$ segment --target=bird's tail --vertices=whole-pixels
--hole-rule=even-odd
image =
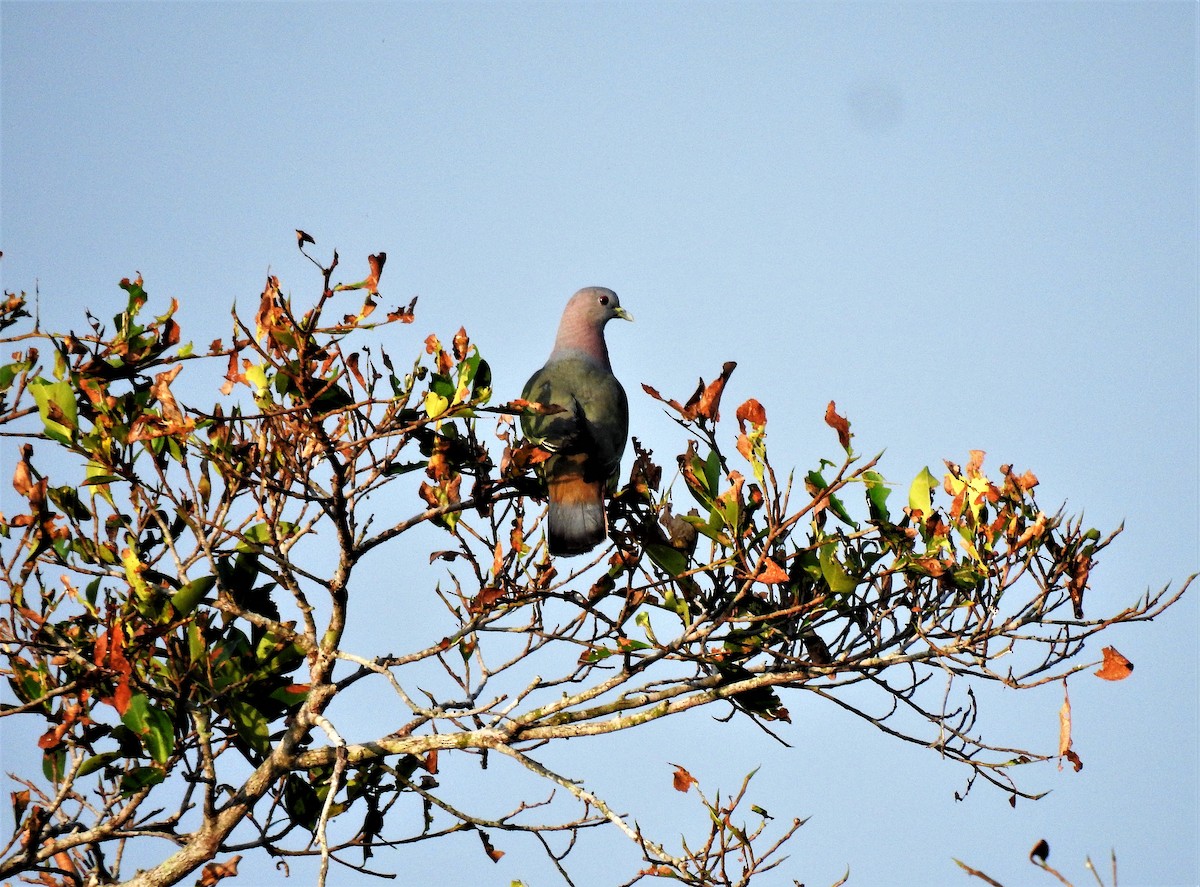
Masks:
[[[574,471],[566,464],[560,463],[560,468],[549,482],[548,540],[550,553],[554,555],[575,555],[590,551],[605,538],[607,532],[603,480],[588,480],[581,471]]]

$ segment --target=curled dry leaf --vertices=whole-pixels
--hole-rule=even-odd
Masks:
[[[1072,725],[1071,716],[1071,707],[1065,681],[1064,683],[1064,701],[1059,711],[1060,721],[1060,732],[1058,754],[1061,756],[1065,755],[1071,748],[1071,729]]]
[[[381,251],[380,253],[368,256],[368,261],[370,270],[370,274],[366,281],[366,287],[368,292],[372,295],[377,295],[378,291],[378,284],[386,259],[386,253]]]
[[[224,878],[237,876],[238,870],[238,864],[242,856],[236,855],[222,863],[210,863],[203,868],[200,879],[196,882],[199,887],[212,887]]]
[[[1029,856],[1030,860],[1036,864],[1044,864],[1048,858],[1050,850],[1048,842],[1043,839],[1037,842],[1032,849]]]
[[[1094,673],[1100,678],[1111,681],[1117,681],[1128,678],[1135,665],[1131,662],[1112,646],[1107,646],[1102,649],[1103,657],[1103,665]]]
[[[691,786],[699,781],[693,777],[686,769],[681,766],[676,764],[671,764],[676,768],[673,774],[673,786],[675,790],[684,793],[688,792]]]
[[[493,862],[498,862],[505,855],[503,851],[496,850],[493,846],[488,835],[481,830],[477,830],[486,853]]]
[[[845,449],[849,451],[851,437],[850,426],[848,420],[836,412],[836,406],[835,402],[831,400],[828,405],[825,416],[825,422],[837,432],[840,445]]]
[[[1071,707],[1065,681],[1064,682],[1064,702],[1060,709],[1060,726],[1059,755],[1069,761],[1076,772],[1080,771],[1083,766],[1082,760],[1071,748],[1072,741],[1071,736],[1072,727],[1071,716]],[[1061,760],[1059,766],[1060,771],[1062,767]]]
[[[719,421],[719,405],[723,390],[731,374],[736,367],[736,362],[728,361],[723,364],[720,376],[707,386],[700,398],[695,412],[696,418],[709,419],[714,422]]]

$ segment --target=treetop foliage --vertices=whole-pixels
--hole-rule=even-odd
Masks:
[[[310,307],[295,303],[270,276],[252,317],[234,310],[230,337],[199,349],[184,340],[175,302],[155,316],[141,279],[121,281],[127,305],[107,324],[88,313],[83,332],[42,331],[24,294],[5,294],[0,333],[12,353],[0,367],[0,417],[16,500],[0,520],[0,669],[15,699],[0,716],[35,724],[43,773],[20,774],[0,874],[49,884],[214,882],[235,876],[242,853],[318,858],[322,883],[332,862],[362,871],[387,871],[405,844],[470,829],[493,860],[522,832],[539,844],[569,884],[570,851],[579,832],[604,825],[626,835],[644,860],[628,882],[662,876],[693,884],[739,884],[782,863],[781,847],[802,822],[776,826],[741,793],[700,797],[713,822],[711,833],[672,851],[582,783],[541,763],[538,749],[567,738],[596,737],[706,706],[723,717],[748,718],[785,742],[793,711],[815,697],[835,703],[897,739],[928,747],[965,768],[967,789],[981,779],[1016,798],[1039,796],[1016,781],[1021,767],[1055,759],[1083,765],[1071,746],[1069,702],[1058,748],[1034,752],[981,734],[973,685],[988,681],[1018,690],[1068,678],[1099,663],[1084,647],[1112,625],[1154,619],[1188,589],[1148,592],[1116,612],[1096,613],[1086,594],[1099,556],[1116,538],[1037,503],[1035,474],[1006,465],[987,471],[979,450],[897,486],[855,450],[851,425],[831,401],[825,418],[831,456],[807,471],[779,472],[767,452],[767,407],[751,398],[720,418],[731,362],[682,402],[642,386],[678,425],[683,442],[666,481],[663,465],[635,436],[632,469],[608,505],[612,543],[584,563],[549,558],[541,533],[544,451],[516,436],[515,415],[556,405],[494,402],[490,367],[466,331],[411,340],[417,359],[402,365],[378,345],[378,328],[414,324],[416,302],[379,311],[384,254],[370,257],[366,280],[335,285],[336,252]],[[544,795],[496,802],[441,789],[436,774],[499,758],[546,785]],[[442,611],[393,633],[393,650],[347,650],[347,627],[389,612],[399,594],[405,607]],[[338,698],[369,693],[385,727],[363,742],[343,738]],[[393,589],[368,580],[364,560],[386,550]],[[400,538],[422,527],[436,528],[445,545],[431,552]],[[1108,647],[1099,676],[1123,678],[1133,665]],[[696,781],[679,765],[674,787],[686,792]],[[432,588],[420,585],[430,562],[440,569]]]

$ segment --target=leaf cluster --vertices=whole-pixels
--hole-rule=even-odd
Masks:
[[[726,823],[732,806],[704,801],[719,825],[702,844],[672,854],[578,780],[545,767],[537,749],[561,739],[603,735],[702,707],[753,722],[784,741],[791,709],[807,700],[830,700],[899,739],[929,746],[1015,797],[1035,797],[1013,779],[1015,767],[1056,757],[980,735],[973,681],[1027,689],[1095,665],[1081,657],[1087,640],[1114,624],[1153,619],[1185,591],[1149,593],[1119,612],[1085,617],[1085,596],[1098,557],[1115,539],[1036,502],[1037,477],[1004,465],[989,477],[981,451],[896,487],[854,450],[850,423],[831,402],[825,418],[835,456],[802,473],[778,475],[767,450],[767,409],[754,398],[736,407],[734,431],[718,415],[732,363],[682,403],[648,387],[686,438],[669,483],[653,454],[635,438],[632,471],[608,504],[611,545],[588,563],[550,559],[541,536],[541,449],[515,436],[514,415],[548,405],[492,404],[491,369],[465,330],[412,342],[418,357],[402,368],[370,338],[376,328],[414,323],[415,300],[377,316],[385,254],[371,255],[366,280],[338,285],[335,252],[311,307],[299,309],[270,276],[251,316],[233,311],[231,335],[200,352],[182,340],[176,304],[153,316],[141,280],[122,281],[126,304],[107,326],[89,314],[85,333],[7,333],[18,349],[0,369],[0,422],[15,445],[15,510],[0,517],[0,631],[11,698],[0,715],[35,723],[44,772],[23,775],[0,877],[37,874],[46,884],[117,880],[127,845],[164,840],[170,854],[132,877],[140,885],[235,877],[241,852],[319,857],[322,882],[332,861],[367,872],[377,850],[474,830],[488,858],[501,858],[494,834],[530,834],[569,883],[565,860],[581,831],[606,823],[630,838],[654,875],[708,885],[740,854],[743,879],[780,863],[778,839]],[[378,609],[364,563],[383,550],[411,581],[412,606],[441,606],[440,618],[397,637],[398,650],[347,650],[347,626]],[[441,788],[438,772],[498,757],[547,784],[548,796],[503,808]],[[391,725],[367,742],[346,742],[337,699],[368,691]],[[426,525],[442,535],[432,588],[416,579],[422,560],[401,537]],[[6,295],[0,322],[6,332],[29,318],[24,295]],[[361,290],[361,308],[335,307]]]

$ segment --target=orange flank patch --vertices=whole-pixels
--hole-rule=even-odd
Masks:
[[[587,505],[603,502],[603,485],[600,481],[591,482],[584,480],[579,474],[570,474],[551,479],[549,483],[549,496],[550,500],[560,505]]]

